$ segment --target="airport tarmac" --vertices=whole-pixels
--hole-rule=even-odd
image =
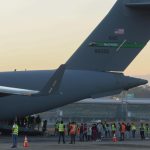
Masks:
[[[57,138],[51,138],[33,137],[29,137],[29,148],[23,148],[23,137],[21,138],[19,138],[18,150],[22,150],[26,149],[31,150],[93,150],[91,149],[98,150],[100,149],[105,150],[143,150],[150,149],[150,141],[148,140],[142,141],[138,140],[134,141],[126,141],[114,143],[111,141],[93,142],[76,142],[76,144],[69,144],[69,141],[66,142],[66,144],[58,144],[57,142]],[[9,150],[11,146],[11,138],[9,137],[0,137],[0,149],[3,150]]]

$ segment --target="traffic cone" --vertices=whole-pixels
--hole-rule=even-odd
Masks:
[[[117,142],[118,141],[116,135],[114,134],[112,141],[115,142]]]
[[[25,136],[24,141],[23,147],[29,147],[29,144],[27,136]]]

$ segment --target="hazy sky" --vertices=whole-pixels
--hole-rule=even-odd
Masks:
[[[115,2],[117,0],[106,0],[104,1],[98,0],[37,0],[0,0],[0,71],[10,71],[15,69],[22,70],[26,69],[31,70],[39,70],[56,68],[61,64],[66,62],[67,60],[72,54],[80,45],[84,40],[97,25],[107,13]],[[150,43],[146,48],[145,48],[128,68],[125,73],[129,75],[137,75],[150,74],[150,68],[149,70],[150,62]]]

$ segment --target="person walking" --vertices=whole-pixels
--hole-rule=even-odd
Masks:
[[[17,148],[18,141],[17,140],[18,138],[19,128],[16,121],[15,121],[12,128],[12,140],[13,144],[11,148]]]
[[[45,133],[47,129],[47,120],[44,120],[43,123],[42,132]]]
[[[87,129],[87,140],[90,141],[91,141],[92,137],[92,128],[90,124]]]
[[[68,137],[70,134],[70,127],[71,123],[69,122],[67,125],[67,130],[66,130]]]
[[[111,128],[112,134],[112,138],[116,133],[116,124],[114,123],[112,123]]]
[[[108,136],[110,139],[111,135],[111,124],[109,124],[111,123],[107,124],[108,132]]]
[[[58,144],[60,144],[61,136],[63,140],[63,142],[65,145],[65,135],[64,134],[65,130],[65,126],[63,122],[64,121],[61,121],[58,126],[59,137]]]
[[[80,128],[80,133],[79,138],[80,136],[80,141],[83,142],[83,137],[84,127],[83,123],[81,123]]]
[[[36,117],[36,123],[38,131],[40,130],[41,123],[41,119],[39,115]]]
[[[58,135],[59,131],[58,130],[59,126],[59,122],[57,120],[54,126],[55,127],[54,136]]]
[[[145,125],[145,138],[148,139],[149,139],[149,130],[150,132],[149,124],[147,122]]]
[[[125,123],[122,123],[121,126],[121,141],[124,141],[125,139],[126,126]]]
[[[140,135],[142,140],[146,139],[145,138],[145,133],[144,135],[145,128],[143,123],[141,123],[140,130]]]
[[[94,124],[92,126],[92,140],[95,141],[96,141],[98,136],[96,135],[98,135],[97,126],[98,125]]]
[[[97,128],[98,134],[97,141],[102,141],[102,136],[103,130],[103,126],[101,122],[101,121],[97,124]]]
[[[71,139],[70,144],[75,144],[75,140],[77,129],[76,123],[74,122],[73,121],[70,125],[70,135]]]
[[[105,134],[105,138],[111,137],[108,135],[110,135],[109,131],[110,133],[109,128],[109,124],[106,122],[105,121],[104,128]]]
[[[118,130],[117,128],[118,132],[118,136],[121,142],[121,123],[119,121],[118,126]]]
[[[87,124],[85,122],[83,129],[83,141],[87,141]]]
[[[76,134],[80,142],[80,127],[77,123],[77,134]]]
[[[130,123],[127,123],[126,130],[126,136],[128,140],[130,137],[131,127]]]
[[[135,138],[136,130],[136,126],[133,122],[131,125],[132,137],[133,138]]]

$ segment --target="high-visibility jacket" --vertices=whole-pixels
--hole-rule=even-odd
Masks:
[[[149,127],[145,126],[145,132],[148,133],[149,133]]]
[[[12,130],[12,134],[14,135],[18,135],[19,129],[18,125],[16,124],[14,124]]]
[[[59,132],[64,132],[64,124],[62,124],[60,123],[58,127]]]
[[[116,128],[114,124],[112,124],[112,131],[116,131]]]
[[[55,125],[55,129],[58,129],[59,128],[59,124],[57,122]]]
[[[136,126],[135,125],[131,125],[131,130],[136,130]]]
[[[80,127],[78,127],[77,130],[77,134],[80,135]]]
[[[28,123],[29,120],[29,116],[26,116],[25,118]]]
[[[124,133],[125,133],[126,129],[126,127],[123,123],[121,126],[121,132]]]
[[[72,135],[76,134],[76,125],[75,124],[71,124],[70,127],[70,135]]]
[[[140,131],[145,131],[145,127],[143,126],[141,126],[140,129]]]

